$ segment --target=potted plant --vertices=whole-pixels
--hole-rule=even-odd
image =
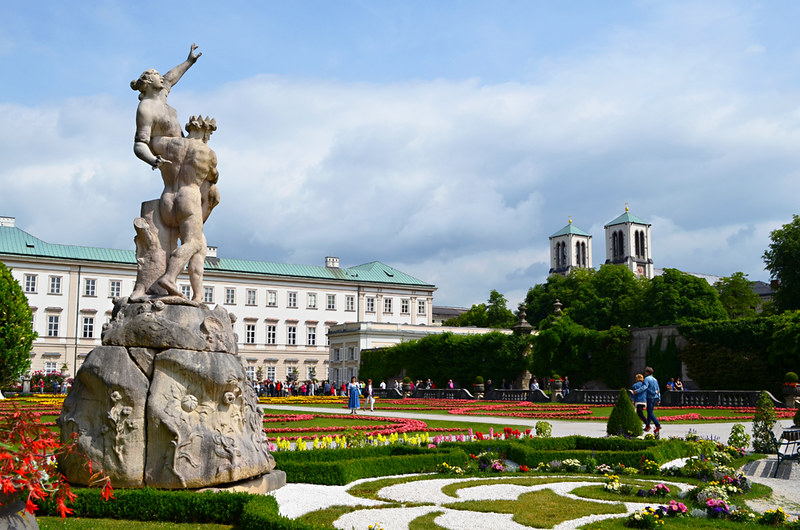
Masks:
[[[411,381],[410,377],[406,376],[403,380],[403,391],[406,392],[410,392],[411,390]]]
[[[483,393],[485,388],[484,383],[484,378],[481,376],[477,376],[473,384],[473,388],[476,393]]]
[[[561,392],[562,388],[563,382],[560,376],[556,373],[551,376],[550,381],[551,392]]]
[[[787,396],[795,396],[800,395],[798,392],[798,382],[799,378],[797,373],[789,371],[785,374],[784,379],[783,390],[783,394]]]

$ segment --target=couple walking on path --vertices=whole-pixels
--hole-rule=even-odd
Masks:
[[[350,383],[347,387],[348,396],[349,398],[348,403],[348,407],[351,411],[351,414],[356,414],[356,412],[360,407],[360,397],[361,391],[355,377],[353,376]],[[364,388],[364,397],[366,397],[366,403],[370,405],[370,410],[374,412],[374,403],[375,403],[373,386],[370,378]]]
[[[654,433],[659,433],[661,429],[660,423],[654,414],[654,409],[656,405],[660,404],[660,390],[659,385],[653,374],[653,368],[648,366],[645,369],[645,377],[640,374],[636,375],[636,382],[633,386],[634,398],[634,402],[639,418],[644,422],[645,426],[644,430],[649,433],[651,422],[655,425]],[[645,408],[647,412],[646,417],[644,413]]]

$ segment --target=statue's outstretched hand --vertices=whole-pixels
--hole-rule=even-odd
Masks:
[[[189,55],[187,59],[188,60],[192,62],[195,62],[202,54],[202,52],[196,53],[195,52],[195,51],[198,47],[194,42],[191,46]]]
[[[155,170],[159,168],[165,164],[169,164],[173,163],[169,160],[162,158],[159,154],[152,165],[152,169]]]

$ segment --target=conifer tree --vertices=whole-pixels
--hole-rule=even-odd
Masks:
[[[627,389],[621,388],[617,402],[610,415],[607,425],[607,433],[612,436],[628,436],[639,437],[643,432],[642,423],[638,417]]]

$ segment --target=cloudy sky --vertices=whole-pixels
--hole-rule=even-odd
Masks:
[[[160,177],[131,153],[137,97],[128,84],[148,67],[165,72],[184,60],[193,41],[204,54],[169,95],[183,125],[190,114],[213,115],[220,126],[209,143],[218,153],[222,202],[206,224],[207,239],[226,257],[322,265],[326,255],[340,256],[343,267],[379,260],[438,286],[436,304],[467,306],[484,300],[496,288],[516,304],[530,287],[545,280],[549,266],[548,238],[570,219],[594,236],[594,265],[604,262],[603,226],[630,206],[631,212],[651,223],[654,265],[723,276],[742,270],[752,279],[768,280],[761,258],[771,232],[800,210],[800,5],[794,1],[745,2],[569,1],[431,1],[110,2],[7,1],[0,4],[0,57],[5,81],[0,84],[0,215],[16,216],[18,226],[47,242],[132,249],[132,223],[141,202],[160,195]]]

